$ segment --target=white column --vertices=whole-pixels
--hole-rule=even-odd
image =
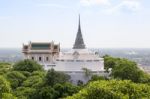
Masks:
[[[46,67],[45,60],[44,53],[41,57],[42,59],[42,63],[44,66],[45,69]]]
[[[35,55],[35,61],[39,62],[38,61],[38,55]]]

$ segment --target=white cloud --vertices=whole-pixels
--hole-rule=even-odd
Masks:
[[[83,6],[87,6],[98,5],[110,5],[110,4],[109,0],[80,0],[80,2]]]
[[[140,2],[140,0],[117,0],[115,1],[116,3],[113,2],[113,0],[80,0],[80,4],[83,6],[99,6],[104,5],[101,7],[101,11],[104,11],[102,12],[110,14],[114,13],[123,12],[125,10],[135,12],[139,10],[141,5]]]
[[[122,10],[125,9],[129,11],[135,12],[139,10],[140,8],[140,4],[139,0],[121,0],[121,2],[107,9],[106,12],[110,14],[112,13],[116,13],[124,11]]]
[[[127,8],[133,10],[131,11],[135,11],[139,9],[140,7],[140,2],[137,0],[126,0],[122,2],[122,6],[126,6]]]

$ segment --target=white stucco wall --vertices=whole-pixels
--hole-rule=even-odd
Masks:
[[[104,70],[104,66],[103,63],[104,65],[103,61],[93,62],[64,62],[58,61],[60,62],[56,62],[56,66],[54,67],[53,68],[57,71],[82,71],[82,68],[86,68],[91,70],[92,71],[103,71]]]

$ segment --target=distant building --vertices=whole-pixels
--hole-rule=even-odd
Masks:
[[[42,42],[43,43],[39,42],[29,42],[29,44],[27,45],[23,45],[23,47],[22,51],[24,54],[24,59],[31,59],[38,62],[39,63],[45,67],[43,68],[48,68],[48,66],[51,67],[56,65],[55,61],[58,56],[59,56],[60,50],[60,45],[58,44],[54,44],[53,40],[52,42],[44,42],[46,43]]]
[[[80,15],[79,17],[79,21],[78,30],[73,48],[69,51],[64,53],[62,52],[58,52],[60,51],[60,47],[59,44],[55,46],[53,42],[49,43],[31,43],[30,41],[29,45],[24,45],[23,47],[23,51],[25,58],[30,59],[37,61],[44,66],[46,70],[53,68],[57,71],[61,71],[66,73],[70,75],[73,83],[77,83],[80,79],[81,82],[82,80],[84,84],[86,82],[91,78],[85,76],[85,69],[90,71],[91,74],[94,74],[103,75],[104,71],[104,62],[103,58],[100,58],[98,54],[95,54],[95,53],[88,50],[85,45],[84,42],[82,35],[80,23]]]

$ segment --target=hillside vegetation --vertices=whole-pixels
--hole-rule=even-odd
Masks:
[[[136,63],[127,59],[115,58],[108,56],[104,56],[105,63],[105,69],[109,74],[109,76],[107,77],[100,76],[96,75],[92,75],[91,79],[87,84],[83,85],[82,81],[79,81],[78,85],[73,85],[70,81],[70,76],[62,72],[58,72],[53,69],[46,71],[37,62],[30,60],[24,60],[13,64],[7,63],[0,63],[0,99],[61,99],[59,98],[68,99],[149,99],[150,97],[150,75],[144,72],[138,68]]]

